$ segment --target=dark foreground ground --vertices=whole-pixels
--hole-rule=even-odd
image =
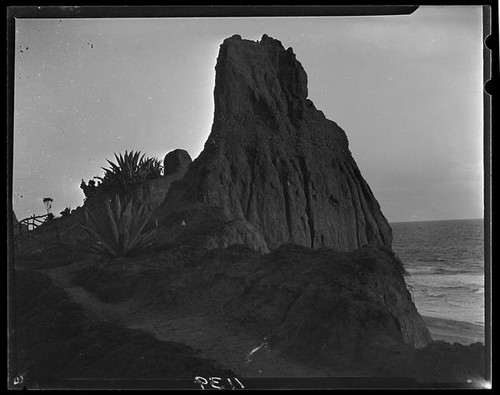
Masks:
[[[365,361],[363,371],[354,369],[343,371],[323,369],[289,358],[266,344],[248,359],[248,352],[260,342],[259,338],[250,336],[241,325],[222,325],[224,314],[219,315],[213,310],[203,314],[208,308],[197,302],[203,309],[193,311],[182,305],[175,309],[139,307],[119,301],[131,292],[136,300],[147,301],[153,294],[155,301],[163,283],[170,292],[183,285],[170,267],[167,278],[162,278],[159,271],[153,276],[135,270],[144,266],[141,258],[134,264],[101,266],[88,262],[85,269],[82,262],[57,264],[51,259],[36,265],[37,270],[30,270],[31,263],[15,274],[15,314],[9,325],[16,330],[11,333],[10,366],[12,376],[23,376],[16,388],[178,388],[200,388],[200,379],[195,383],[195,377],[238,378],[249,388],[284,388],[300,386],[304,388],[323,388],[324,382],[320,377],[329,376],[335,379],[326,386],[396,386],[477,387],[484,382],[485,349],[482,343],[466,345],[435,341],[423,349],[413,350],[406,348],[389,349],[375,354],[369,350],[361,350],[354,360]],[[225,282],[222,288],[203,289],[201,295],[224,298],[229,287]],[[287,380],[269,381],[272,377],[285,377]],[[307,377],[306,381],[295,383],[294,378]],[[138,288],[133,290],[131,279],[135,281]],[[236,383],[233,379],[230,386],[225,380],[227,389]],[[365,376],[364,380],[353,378],[360,375]],[[348,383],[338,377],[347,377]],[[292,249],[285,254],[298,252]]]
[[[68,388],[121,386],[120,379],[131,379],[137,382],[144,379],[165,379],[176,380],[183,379],[191,382],[195,376],[208,377],[212,376],[227,377],[236,376],[231,371],[219,368],[214,361],[200,358],[194,350],[182,344],[157,340],[151,335],[142,331],[124,328],[112,323],[89,316],[80,306],[71,301],[63,290],[54,286],[48,277],[41,273],[30,271],[18,271],[16,275],[15,287],[17,292],[15,322],[10,322],[16,329],[15,336],[10,337],[15,341],[10,356],[10,365],[17,368],[17,377],[23,376],[19,388],[47,388],[62,386]],[[193,383],[193,388],[199,387]]]

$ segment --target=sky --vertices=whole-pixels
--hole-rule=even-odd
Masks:
[[[13,208],[18,219],[46,213],[42,198],[53,197],[52,212],[57,216],[64,208],[82,206],[84,196],[79,184],[102,174],[107,160],[126,150],[139,150],[147,156],[163,159],[166,153],[177,148],[186,149],[194,160],[202,150],[211,129],[214,108],[213,97],[216,61],[220,44],[226,38],[238,33],[243,39],[259,40],[264,33],[281,41],[285,48],[291,47],[307,73],[309,97],[324,114],[345,130],[353,156],[389,221],[407,221],[476,218],[483,218],[483,73],[482,12],[480,6],[419,7],[412,15],[365,17],[306,17],[268,18],[17,19],[15,42]]]

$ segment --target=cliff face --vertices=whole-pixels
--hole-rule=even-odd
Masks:
[[[377,243],[390,247],[392,240],[391,230],[377,202],[350,153],[345,133],[339,126],[325,117],[307,97],[307,75],[291,49],[285,50],[280,42],[265,35],[260,42],[242,40],[239,35],[226,39],[221,46],[216,68],[215,111],[212,131],[199,158],[193,162],[184,179],[167,197],[171,201],[197,201],[207,205],[222,207],[227,217],[246,221],[262,235],[269,249],[291,242],[314,248],[326,246],[344,250],[352,250],[366,244]]]
[[[203,296],[204,303],[217,307],[224,315],[250,327],[254,326],[268,335],[271,341],[300,358],[307,355],[318,357],[332,362],[341,355],[349,359],[356,360],[370,348],[384,349],[403,344],[415,348],[424,347],[433,340],[412,301],[404,281],[402,264],[389,250],[382,247],[367,246],[351,252],[340,252],[329,249],[316,250],[288,244],[264,255],[250,255],[244,247],[235,245],[223,250],[215,250],[205,256],[202,268],[210,268],[210,274],[206,273],[193,277],[203,278],[206,283],[200,281],[194,286]],[[221,295],[232,295],[225,298],[217,299]]]
[[[171,255],[175,263],[201,272],[188,278],[201,279],[199,283],[182,286],[202,295],[196,303],[204,301],[224,312],[224,317],[246,327],[248,320],[259,324],[259,331],[273,333],[279,347],[290,351],[304,345],[315,355],[350,355],[380,342],[382,348],[403,345],[413,348],[423,347],[432,339],[406,288],[403,267],[391,251],[392,232],[376,200],[352,158],[344,131],[318,111],[307,97],[307,76],[291,49],[285,50],[280,42],[264,35],[261,42],[252,42],[233,35],[221,45],[216,68],[215,111],[212,131],[201,154],[189,167],[182,180],[172,184],[163,203],[155,214],[162,220],[151,248],[161,250],[168,246],[164,257]],[[235,255],[229,251],[237,243],[252,248]],[[224,252],[222,260],[208,258],[219,249]],[[271,252],[264,256],[254,251]]]

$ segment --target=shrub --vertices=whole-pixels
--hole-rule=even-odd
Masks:
[[[99,221],[93,213],[87,209],[85,211],[85,223],[81,225],[90,237],[92,243],[87,246],[90,251],[99,255],[112,258],[127,256],[132,253],[137,251],[142,245],[146,238],[150,236],[153,231],[143,232],[144,228],[151,216],[151,211],[146,213],[144,204],[136,202],[134,198],[130,198],[126,204],[122,205],[119,195],[116,195],[112,207],[109,199],[107,197],[104,201],[106,212],[106,221]]]
[[[163,166],[160,160],[156,158],[146,158],[142,163],[140,169],[141,175],[144,180],[154,179],[160,176],[163,170]]]
[[[99,192],[110,193],[123,193],[143,182],[161,176],[163,167],[160,160],[156,158],[145,158],[144,154],[141,155],[140,151],[127,151],[123,154],[115,155],[116,163],[106,160],[110,164],[110,168],[102,168],[105,173],[103,177],[92,177],[101,182],[96,184],[95,180],[89,180],[87,185],[83,180],[80,186],[87,198],[94,196]]]
[[[66,207],[63,211],[60,212],[61,217],[66,217],[70,215],[71,213],[71,209],[70,207]]]

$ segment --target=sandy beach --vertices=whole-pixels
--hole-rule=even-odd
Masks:
[[[484,326],[461,321],[457,321],[453,320],[423,316],[424,320],[434,340],[440,340],[452,343],[458,343],[466,345],[473,343],[480,342],[484,344],[485,332]]]

